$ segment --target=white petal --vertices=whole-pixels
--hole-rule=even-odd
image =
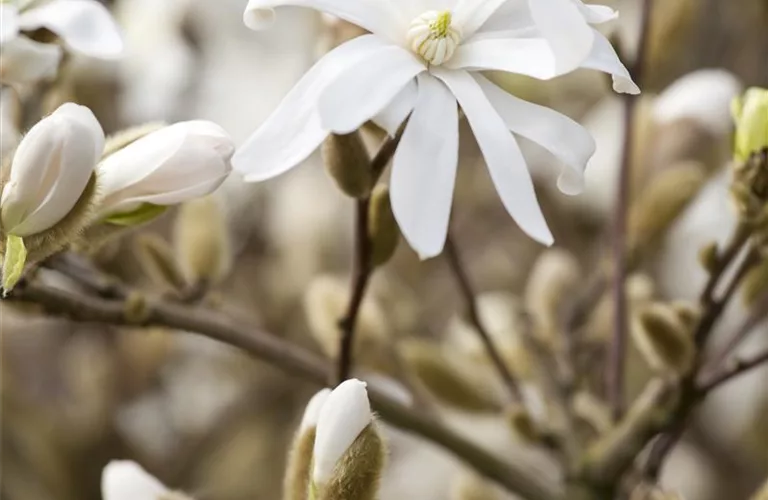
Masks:
[[[397,46],[390,46],[379,51],[343,72],[339,77],[324,90],[320,96],[318,107],[323,128],[341,134],[351,133],[384,109],[416,75],[426,70],[422,61],[409,51]]]
[[[18,22],[18,10],[16,6],[5,4],[0,4],[0,45],[16,37],[19,31]]]
[[[520,74],[539,79],[550,79],[560,75],[556,65],[555,55],[551,47],[544,38],[488,38],[482,37],[473,40],[459,46],[453,57],[442,66],[452,69],[481,70],[497,70]]]
[[[626,67],[623,65],[610,42],[607,38],[595,30],[594,33],[595,37],[592,51],[586,61],[582,62],[582,67],[601,71],[612,75],[613,79],[613,89],[617,92],[631,94],[639,94],[641,89],[634,83]]]
[[[428,74],[421,74],[418,78],[419,93],[415,107],[405,129],[404,134],[394,157],[391,181],[391,198],[393,213],[405,238],[423,260],[435,256],[442,252],[447,234],[458,162],[458,112],[455,99],[443,83]]]
[[[373,121],[382,128],[393,138],[396,134],[398,129],[411,112],[415,106],[418,94],[418,87],[415,79],[412,79],[384,109],[373,118]]]
[[[328,136],[328,131],[322,128],[317,110],[317,103],[319,96],[326,87],[335,80],[342,71],[365,59],[388,44],[374,35],[364,35],[341,45],[327,54],[311,68],[283,100],[274,112],[238,150],[233,159],[233,165],[236,170],[245,176],[245,180],[251,182],[265,180],[283,173],[297,165],[308,157],[322,142]]]
[[[494,14],[507,0],[459,0],[453,12],[454,22],[460,27],[462,36],[465,40],[470,37],[488,21]]]
[[[56,75],[62,55],[62,49],[57,45],[40,43],[23,36],[18,36],[2,45],[0,52],[0,82],[11,84],[30,84],[49,79]]]
[[[618,18],[618,12],[609,6],[602,5],[584,4],[579,0],[578,0],[576,4],[587,22],[591,24],[600,24],[608,22]]]
[[[91,0],[58,0],[22,13],[19,20],[21,28],[25,30],[31,30],[43,27],[57,34],[73,50],[89,56],[108,59],[117,57],[123,52],[123,44],[119,30],[107,9],[101,3]]]
[[[102,473],[101,488],[102,500],[159,500],[170,492],[166,487],[137,464],[131,461],[111,461],[104,469]]]
[[[340,384],[328,396],[320,411],[317,424],[317,430],[313,455],[314,461],[312,478],[318,486],[323,485],[330,479],[336,464],[363,429],[371,423],[372,417],[365,383],[355,379],[350,379]]]
[[[314,395],[310,400],[307,405],[299,428],[299,432],[302,432],[306,430],[317,426],[318,420],[322,409],[332,391],[326,387]]]
[[[534,22],[529,9],[527,0],[509,0],[496,10],[496,11],[486,22],[481,28],[479,32],[499,31],[516,30],[534,26]]]
[[[576,69],[588,56],[592,49],[594,38],[594,31],[590,28],[576,4],[571,0],[529,0],[529,5],[534,22],[554,51],[557,71],[562,74]]]
[[[506,209],[524,232],[534,239],[546,245],[551,245],[554,240],[541,211],[525,160],[515,139],[499,115],[488,100],[478,84],[469,73],[457,71],[441,71],[435,72],[450,88],[461,106],[474,133],[489,169],[491,177]]]
[[[584,189],[584,169],[596,150],[595,140],[585,128],[568,117],[549,108],[524,101],[508,93],[491,82],[479,73],[474,76],[489,100],[510,130],[542,146],[567,165],[568,169],[564,170],[558,181],[558,187],[566,194],[577,194]]]
[[[376,35],[382,36],[399,43],[404,39],[409,19],[403,19],[398,11],[389,0],[250,0],[245,10],[243,19],[246,26],[254,30],[259,30],[267,28],[273,23],[275,16],[274,8],[285,6],[298,6],[311,8],[340,18],[359,26]]]

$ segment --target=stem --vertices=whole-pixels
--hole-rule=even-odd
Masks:
[[[613,281],[613,292],[615,304],[613,342],[612,340],[606,383],[608,397],[611,402],[614,419],[618,420],[624,412],[624,387],[627,332],[627,303],[625,285],[628,269],[627,238],[627,225],[630,190],[632,154],[635,147],[634,140],[634,125],[638,100],[637,96],[624,95],[624,143],[616,205],[616,214],[613,238],[613,251],[615,266]],[[643,4],[641,31],[637,55],[630,71],[638,85],[642,82],[647,42],[650,29],[653,0],[645,0]]]
[[[240,325],[216,311],[157,300],[148,300],[143,325],[156,325],[174,330],[195,333],[241,349],[250,354],[305,380],[320,385],[325,385],[332,367],[323,359],[303,348],[292,345],[266,331]],[[543,478],[540,473],[523,464],[505,461],[482,449],[438,423],[370,388],[369,393],[374,408],[384,420],[424,438],[446,449],[480,474],[529,500],[556,500],[559,492]],[[74,320],[115,325],[137,326],[126,317],[123,301],[98,298],[37,283],[29,283],[15,289],[9,299],[37,303],[52,312],[61,313]]]
[[[480,316],[477,306],[476,294],[469,279],[468,275],[461,261],[458,251],[450,232],[446,240],[445,251],[449,266],[457,281],[462,296],[466,304],[469,319],[477,332],[491,360],[508,390],[513,400],[522,401],[520,390],[512,374],[506,365],[499,351]]]
[[[738,360],[730,366],[727,366],[719,372],[714,374],[702,383],[700,387],[700,391],[707,393],[713,390],[735,378],[765,363],[768,363],[768,350],[748,359],[742,359]]]
[[[708,365],[714,367],[720,366],[725,362],[729,355],[733,353],[739,345],[768,314],[768,292],[764,292],[756,302],[749,315],[729,341],[712,358]]]

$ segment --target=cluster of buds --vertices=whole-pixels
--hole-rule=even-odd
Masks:
[[[731,191],[739,213],[743,220],[758,228],[765,227],[768,222],[768,166],[768,89],[751,88],[740,98],[734,101],[732,109],[736,125],[734,148],[734,177]]]
[[[35,125],[23,139],[11,159],[5,162],[0,177],[0,231],[3,259],[3,289],[8,292],[21,277],[25,264],[42,260],[65,247],[92,234],[119,230],[146,222],[160,215],[168,206],[182,203],[211,193],[225,180],[231,170],[230,159],[234,152],[234,144],[224,131],[213,123],[200,121],[184,122],[162,128],[137,139],[105,157],[105,137],[99,122],[88,108],[67,102]]]

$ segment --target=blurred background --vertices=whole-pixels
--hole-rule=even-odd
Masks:
[[[2,334],[2,465],[0,495],[3,500],[98,500],[101,469],[112,458],[133,458],[167,484],[203,500],[279,499],[287,448],[307,400],[317,388],[211,340],[181,332],[152,329],[141,331],[75,323],[3,303],[0,307]],[[768,86],[768,2],[764,0],[659,0],[655,4],[643,96],[634,127],[639,146],[633,156],[633,193],[640,199],[644,188],[670,172],[683,172],[670,188],[638,206],[634,236],[642,243],[628,286],[632,306],[660,299],[695,300],[707,276],[696,259],[701,246],[726,239],[737,221],[727,198],[731,135],[730,100],[748,86]],[[329,48],[356,34],[349,26],[304,9],[285,9],[269,32],[250,32],[241,22],[246,0],[116,0],[108,3],[125,34],[127,57],[116,63],[71,58],[57,87],[44,93],[43,107],[69,99],[91,107],[108,133],[146,122],[202,118],[218,122],[240,144],[266,118],[301,75]],[[610,92],[610,81],[596,72],[580,71],[548,83],[497,75],[495,80],[523,98],[556,108],[586,125],[598,140],[598,151],[587,171],[587,193],[572,199],[556,192],[557,164],[533,143],[524,145],[557,246],[549,252],[522,234],[502,207],[470,134],[462,134],[461,164],[454,207],[453,233],[480,298],[480,309],[516,375],[535,388],[536,366],[520,338],[519,312],[547,302],[565,308],[603,261],[614,203],[623,132],[621,99]],[[230,269],[205,298],[207,304],[286,339],[326,355],[335,354],[336,321],[345,305],[351,256],[354,202],[339,192],[316,154],[301,168],[263,184],[244,184],[233,174],[208,207],[213,214],[198,224],[224,224]],[[402,242],[394,259],[377,272],[363,312],[357,356],[360,375],[405,402],[432,413],[464,435],[505,456],[522,456],[547,472],[552,461],[517,432],[500,407],[497,381],[465,317],[464,308],[444,257],[423,262]],[[768,476],[768,370],[762,368],[724,387],[708,400],[664,469],[663,483],[689,500],[745,499]],[[462,489],[478,481],[451,456],[417,438],[387,427],[391,459],[383,481],[382,500],[413,498],[427,500],[462,499]],[[93,258],[104,270],[154,294],[162,285],[142,265],[136,248],[148,233],[178,245],[180,220],[196,212],[182,210],[101,249]],[[638,31],[639,1],[606,2],[620,8],[621,19],[604,28],[632,52]],[[601,302],[586,321],[582,336],[599,347],[610,335],[611,307]],[[462,384],[448,389],[423,368],[436,359],[462,373]],[[634,395],[651,374],[635,351],[630,355],[628,389]],[[746,312],[742,301],[736,299],[718,327],[717,336],[734,330]],[[745,353],[768,345],[766,325],[742,347]],[[4,152],[19,137],[6,125],[2,138]],[[3,124],[16,111],[3,99]],[[371,145],[382,135],[370,131]]]

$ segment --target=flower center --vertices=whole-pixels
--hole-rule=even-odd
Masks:
[[[432,65],[441,65],[452,57],[461,41],[461,34],[459,29],[452,24],[452,13],[448,11],[427,11],[413,20],[409,29],[407,39],[411,50],[422,57],[426,62]]]

